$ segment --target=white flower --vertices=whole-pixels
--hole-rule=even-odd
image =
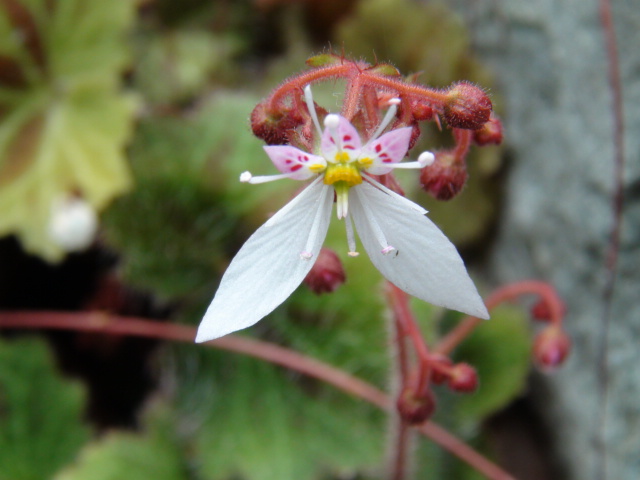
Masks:
[[[343,117],[333,114],[326,115],[324,133],[320,128],[308,86],[305,91],[308,106],[317,129],[321,134],[320,155],[308,153],[291,146],[265,146],[265,151],[281,174],[256,178],[246,171],[240,176],[241,181],[255,184],[285,178],[304,180],[315,178],[305,189],[273,216],[249,238],[234,258],[223,277],[218,290],[199,327],[196,342],[207,341],[253,325],[280,305],[301,283],[314,264],[326,236],[335,195],[338,218],[345,221],[350,256],[358,256],[352,221],[371,260],[385,278],[409,294],[431,303],[482,318],[488,318],[488,313],[454,246],[426,216],[426,210],[375,181],[370,175],[384,175],[396,168],[421,168],[434,161],[433,153],[424,152],[416,162],[399,163],[407,153],[411,134],[411,127],[399,128],[379,136],[396,114],[398,100],[394,99],[382,123],[369,141],[363,145],[356,129]]]

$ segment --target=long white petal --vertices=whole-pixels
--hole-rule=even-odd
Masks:
[[[207,341],[253,325],[280,305],[300,284],[313,266],[325,238],[330,220],[333,198],[331,186],[315,181],[272,217],[250,237],[233,259],[222,279],[218,290],[199,327],[195,342]]]
[[[489,318],[488,313],[484,304],[467,272],[463,262],[454,246],[438,228],[425,216],[416,209],[407,205],[408,199],[400,200],[366,183],[351,188],[350,196],[350,207],[352,216],[362,243],[373,263],[388,280],[406,292],[430,303],[463,312],[481,318]],[[379,231],[383,232],[388,246],[392,246],[395,250],[387,249],[387,254],[381,252],[386,245],[381,245]]]

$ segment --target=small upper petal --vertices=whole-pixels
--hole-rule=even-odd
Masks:
[[[375,175],[383,175],[389,173],[392,169],[388,165],[400,162],[405,156],[408,150],[412,132],[412,127],[403,127],[388,132],[366,145],[362,150],[360,154],[361,161],[365,160],[365,168],[368,173]]]
[[[328,159],[332,160],[338,152],[343,151],[356,154],[362,146],[360,137],[354,126],[345,118],[340,115],[334,114],[330,114],[337,118],[337,124],[335,128],[326,127],[323,133],[321,141],[321,151]]]
[[[297,180],[306,180],[323,170],[327,163],[323,157],[311,154],[291,146],[281,145],[275,146],[264,146],[263,148],[277,169],[281,172],[289,175],[289,178]]]
[[[430,303],[459,311],[481,318],[488,318],[488,313],[484,304],[467,272],[464,264],[455,247],[431,221],[416,208],[408,206],[408,200],[393,193],[384,192],[367,183],[352,187],[350,197],[350,211],[363,246],[374,264],[388,280],[406,292]],[[386,241],[394,250],[381,249],[379,232],[383,233]]]
[[[317,179],[273,216],[249,238],[231,262],[221,281],[220,285],[198,329],[196,342],[204,342],[253,325],[280,305],[300,284],[313,266],[327,233],[333,200],[332,189]]]

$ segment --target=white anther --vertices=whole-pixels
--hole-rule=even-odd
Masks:
[[[428,166],[434,163],[435,159],[435,155],[432,152],[426,151],[422,153],[421,153],[417,161],[423,166]]]
[[[390,245],[381,250],[381,252],[382,254],[387,255],[392,252],[396,250],[393,246]]]
[[[401,102],[402,101],[398,98],[393,98],[388,101],[389,106],[390,105],[399,105]]]
[[[310,260],[313,256],[312,252],[304,251],[300,253],[300,258],[304,260]]]
[[[240,182],[245,183],[246,183],[250,182],[253,176],[252,175],[249,171],[244,171],[246,172],[241,173],[239,178]]]
[[[324,123],[325,127],[331,130],[334,130],[338,128],[340,120],[338,115],[334,114],[329,114],[324,118]]]
[[[359,256],[359,252],[355,251],[349,251],[348,254],[348,256],[353,257],[355,257]]]

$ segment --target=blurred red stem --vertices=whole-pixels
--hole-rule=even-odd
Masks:
[[[195,336],[196,328],[190,326],[166,323],[131,317],[114,316],[98,312],[22,312],[0,312],[0,328],[27,329],[51,329],[81,331],[105,334],[135,336],[192,343]],[[389,412],[393,411],[393,403],[387,394],[372,385],[341,370],[291,350],[264,341],[238,336],[230,335],[204,344],[207,346],[243,354],[270,362],[321,380]],[[512,476],[442,428],[429,422],[419,427],[419,431],[439,445],[470,465],[491,480],[515,480]]]
[[[485,302],[488,310],[490,311],[500,304],[506,301],[512,300],[520,296],[532,294],[537,295],[546,303],[550,313],[550,322],[558,326],[562,323],[563,309],[563,304],[554,288],[549,284],[545,282],[534,280],[527,280],[506,285],[497,289],[489,296]],[[483,320],[474,317],[468,316],[446,335],[433,350],[434,353],[447,355],[453,351]]]
[[[427,394],[430,371],[430,359],[429,352],[415,318],[409,306],[409,298],[407,294],[388,281],[388,292],[389,302],[391,306],[396,320],[402,327],[402,332],[410,337],[414,346],[419,362],[419,366],[415,389],[416,395],[421,396]]]

